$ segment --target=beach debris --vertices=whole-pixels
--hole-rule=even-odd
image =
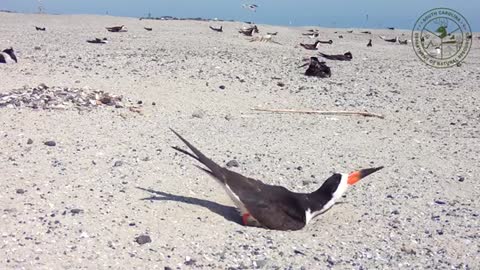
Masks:
[[[104,44],[108,43],[107,38],[104,37],[103,39],[97,38],[96,38],[92,40],[87,40],[88,43],[103,44]]]
[[[279,113],[294,113],[311,114],[332,115],[358,115],[368,117],[376,117],[382,119],[386,118],[383,115],[374,113],[367,112],[353,111],[326,111],[320,110],[298,109],[271,109],[261,108],[255,107],[257,108],[252,108],[252,110],[257,111],[261,111]]]
[[[210,29],[217,32],[223,32],[223,26],[217,27],[209,26]]]
[[[26,108],[50,110],[51,109],[81,109],[92,109],[101,106],[113,106],[116,108],[121,108],[125,107],[122,101],[123,97],[121,96],[114,95],[98,90],[90,90],[79,88],[53,87],[49,87],[44,84],[41,84],[33,88],[24,87],[23,89],[18,89],[3,93],[0,93],[0,108],[4,107],[13,108]]]
[[[7,63],[5,64],[17,63],[17,59],[13,49],[13,47],[11,47],[4,50],[0,53],[0,63]]]
[[[258,5],[254,4],[243,4],[243,6],[242,4],[243,8],[248,9],[251,11],[256,12],[256,10],[258,7]]]
[[[307,65],[309,66],[305,72],[306,77],[307,76],[313,76],[322,78],[331,77],[331,69],[324,63],[326,62],[320,62],[317,57],[311,57],[308,62],[301,66],[299,67],[303,67]]]
[[[146,244],[147,243],[151,243],[152,241],[149,235],[143,234],[135,238],[135,242],[136,242],[140,245]]]
[[[345,53],[340,55],[330,55],[324,54],[320,52],[319,51],[319,55],[327,59],[332,60],[344,61],[348,61],[352,60],[353,57],[351,51],[350,53],[349,51]]]
[[[33,144],[33,141],[30,137],[27,141],[27,144],[30,144],[28,145]]]
[[[253,33],[259,33],[258,27],[255,25],[248,27],[244,27],[238,31],[240,32],[238,33],[241,33],[247,36],[253,36]]]
[[[144,27],[144,29],[148,31],[152,31],[153,29],[154,28]]]
[[[27,191],[26,190],[19,188],[21,189],[16,189],[16,194],[23,194]]]
[[[125,25],[122,25],[120,26],[106,27],[107,31],[112,32],[127,32],[127,31],[124,26]]]
[[[46,31],[46,28],[44,27],[39,27],[35,26],[36,31]]]
[[[367,45],[367,47],[372,47],[372,40],[370,39]]]

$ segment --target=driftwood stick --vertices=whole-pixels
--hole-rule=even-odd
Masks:
[[[379,114],[371,113],[367,112],[349,111],[328,111],[312,110],[308,110],[286,109],[272,109],[256,108],[252,108],[252,110],[259,111],[273,112],[286,113],[298,113],[311,114],[332,115],[359,115],[367,117],[376,117],[384,120],[384,116]]]

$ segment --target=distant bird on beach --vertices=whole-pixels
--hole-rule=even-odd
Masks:
[[[223,26],[221,26],[218,28],[212,27],[214,26],[209,26],[210,29],[217,32],[223,32]]]
[[[38,31],[46,31],[46,28],[44,27],[39,27],[35,26],[35,29]]]
[[[352,60],[353,56],[352,56],[351,52],[347,52],[342,55],[330,55],[324,54],[320,52],[319,55],[327,59],[332,60],[344,61],[348,61]]]
[[[299,193],[290,191],[284,187],[266,184],[259,180],[244,176],[219,165],[207,157],[179,134],[172,129],[175,134],[182,142],[186,144],[190,151],[175,146],[172,148],[202,163],[205,167],[196,166],[216,180],[224,189],[240,212],[243,224],[247,226],[253,226],[262,227],[275,230],[299,230],[306,226],[312,219],[330,209],[342,196],[347,191],[349,187],[355,184],[361,179],[383,168],[381,167],[365,169],[346,174],[335,173],[326,180],[316,191],[309,193]]]
[[[148,31],[152,31],[153,29],[154,28],[144,27],[144,29]]]
[[[316,38],[320,35],[319,34],[318,32],[314,32],[312,33],[302,33],[303,36],[308,36],[312,39]]]
[[[17,63],[17,58],[14,52],[14,51],[13,47],[12,47],[2,51],[0,54],[0,63],[10,64]]]
[[[392,30],[396,29],[393,27],[388,27],[387,29]]]
[[[353,33],[353,30],[348,30],[347,33]]]
[[[338,38],[343,39],[343,35],[339,35]]]
[[[243,8],[248,9],[254,12],[256,12],[256,10],[258,7],[258,5],[254,4],[243,4],[243,6],[242,4]]]
[[[307,76],[313,76],[322,78],[331,77],[331,69],[324,63],[326,62],[320,62],[317,57],[310,57],[309,62],[299,67],[303,67],[307,65],[309,66],[305,72],[306,77]]]
[[[367,34],[371,34],[371,32],[369,31],[363,31],[360,33]]]
[[[320,41],[318,40],[313,44],[308,44],[300,43],[300,47],[301,46],[304,48],[308,50],[317,50],[318,44],[320,44]]]
[[[370,39],[367,45],[367,47],[372,47],[372,39]]]
[[[408,45],[408,40],[407,39],[403,40],[398,39],[398,43],[402,45]]]
[[[267,32],[267,35],[276,36],[278,33],[279,32]]]
[[[332,40],[324,41],[319,40],[319,43],[324,44],[331,44],[334,42]]]
[[[246,36],[252,36],[254,32],[255,33],[259,33],[259,31],[256,25],[253,25],[253,26],[246,28],[244,27],[243,29],[239,30],[239,33],[241,33],[245,35]]]
[[[387,42],[394,43],[396,43],[398,41],[398,37],[397,37],[390,39],[387,38],[383,36],[378,36],[383,40]]]
[[[107,27],[106,26],[107,31],[112,32],[126,32],[124,25],[119,26]]]
[[[101,38],[96,38],[93,40],[87,40],[88,43],[100,44],[104,44],[108,43],[107,38],[99,39]]]

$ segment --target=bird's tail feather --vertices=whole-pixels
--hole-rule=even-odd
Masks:
[[[223,182],[224,176],[223,178],[222,167],[214,162],[210,159],[208,158],[173,129],[170,128],[171,131],[184,142],[193,153],[194,154],[187,152],[187,151],[177,147],[173,147],[174,149],[191,157],[197,160],[207,167],[210,171],[203,168],[199,167],[201,169],[212,176]]]

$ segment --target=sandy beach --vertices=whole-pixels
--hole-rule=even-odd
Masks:
[[[411,45],[389,44],[377,36],[411,38],[409,30],[369,30],[373,34],[361,34],[365,29],[320,29],[320,40],[333,40],[333,45],[321,44],[319,51],[329,54],[353,53],[353,61],[346,62],[325,60],[332,70],[331,78],[305,77],[302,58],[314,56],[317,52],[304,50],[298,43],[312,43],[311,39],[300,34],[313,27],[289,27],[258,25],[261,34],[278,31],[272,42],[251,42],[237,31],[246,24],[239,22],[158,21],[118,17],[86,15],[49,15],[0,13],[0,50],[13,46],[19,63],[0,66],[0,94],[17,89],[32,89],[43,83],[47,88],[97,90],[120,96],[135,109],[98,106],[88,110],[66,109],[48,110],[0,106],[0,269],[377,269],[480,269],[480,167],[480,44],[476,37],[468,56],[460,67],[438,69],[427,66],[417,58]],[[195,167],[195,160],[175,152],[170,146],[184,146],[168,128],[173,128],[220,165],[237,160],[240,166],[229,168],[244,175],[300,192],[314,191],[334,172],[348,173],[361,168],[385,166],[382,170],[362,180],[350,189],[337,205],[299,231],[277,231],[244,226],[230,199],[215,181]],[[370,117],[257,112],[254,107],[274,109],[300,109],[366,111],[385,115],[384,119]],[[125,24],[127,32],[110,34],[104,27]],[[86,39],[108,38],[108,44],[88,44]],[[152,242],[139,245],[135,238],[147,234]],[[223,26],[223,34],[210,30],[208,25]],[[373,48],[365,47],[369,39],[373,39]],[[55,146],[44,145],[45,141],[55,141]],[[35,26],[45,27],[46,31],[35,31]]]

